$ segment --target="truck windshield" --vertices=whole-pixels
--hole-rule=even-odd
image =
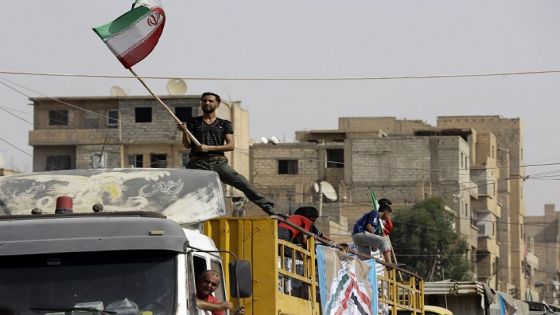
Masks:
[[[176,303],[176,287],[177,253],[169,251],[142,251],[91,252],[0,257],[0,314],[62,314],[66,310],[79,307],[110,310],[110,314],[125,314],[145,312],[149,314],[173,314]]]

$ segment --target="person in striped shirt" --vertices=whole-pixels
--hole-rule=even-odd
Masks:
[[[234,170],[228,163],[224,153],[235,149],[235,145],[233,135],[233,128],[231,122],[216,116],[216,111],[221,102],[221,97],[217,94],[209,92],[202,93],[200,104],[204,115],[190,118],[186,123],[178,125],[179,129],[183,131],[182,141],[184,146],[190,149],[189,161],[186,167],[192,169],[198,169],[215,171],[219,176],[221,181],[243,192],[247,198],[258,206],[265,212],[270,215],[275,214],[273,210],[274,204],[256,191],[246,178]],[[190,131],[195,138],[200,142],[201,146],[196,146],[187,135],[186,130]]]

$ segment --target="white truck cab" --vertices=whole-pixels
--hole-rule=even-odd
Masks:
[[[0,314],[141,314],[145,315],[166,314],[202,314],[196,307],[195,278],[205,270],[214,270],[222,274],[222,284],[215,293],[217,299],[224,300],[226,296],[221,259],[214,242],[196,229],[180,226],[195,224],[224,214],[225,210],[221,185],[216,174],[212,172],[185,170],[139,169],[118,169],[114,170],[79,170],[25,174],[0,178]]]

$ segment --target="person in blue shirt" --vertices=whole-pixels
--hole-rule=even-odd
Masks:
[[[389,237],[386,233],[387,230],[385,226],[387,222],[391,222],[392,210],[387,199],[381,199],[379,202],[379,210],[377,211],[373,210],[365,214],[355,223],[352,234],[353,243],[357,245],[360,252],[370,254],[370,249],[376,250],[379,249],[383,256],[385,262],[392,263],[391,256],[392,248]]]

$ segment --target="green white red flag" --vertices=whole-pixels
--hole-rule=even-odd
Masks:
[[[379,210],[379,204],[377,200],[376,192],[370,189],[370,197],[372,202],[374,212]]]
[[[165,15],[159,0],[137,0],[130,11],[122,15],[115,20],[106,24],[93,28],[94,32],[101,38],[125,68],[129,69],[149,55],[156,45],[162,33],[165,22]]]

